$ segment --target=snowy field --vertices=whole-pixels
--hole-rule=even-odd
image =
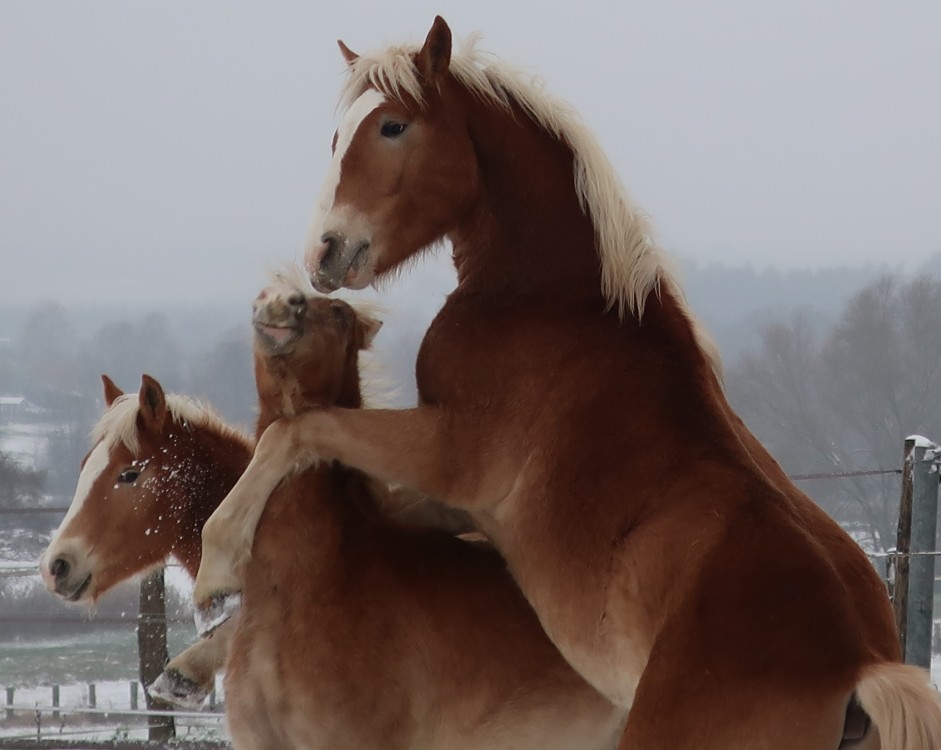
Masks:
[[[0,697],[5,705],[0,711],[0,740],[13,738],[36,739],[38,726],[42,738],[114,740],[147,738],[146,717],[136,712],[145,709],[144,689],[135,678],[137,654],[136,635],[131,627],[118,631],[103,631],[52,639],[21,639],[4,643],[0,656]],[[208,701],[202,712],[180,712],[176,717],[178,737],[194,740],[225,740],[224,723],[220,706],[211,706]],[[194,637],[191,626],[175,626],[168,635],[174,655]],[[59,716],[54,715],[53,685],[58,685]],[[217,683],[217,694],[221,703],[221,678]],[[15,681],[5,681],[4,676],[17,675]],[[14,710],[8,712],[5,706],[11,703]]]
[[[59,686],[59,711],[57,716],[52,706],[52,688],[48,686],[15,689],[12,712],[4,707],[0,720],[0,741],[16,739],[50,739],[103,741],[133,739],[147,740],[147,716],[131,710],[133,685],[137,685],[137,699],[140,711],[145,708],[143,690],[135,681],[121,681],[94,682],[95,708],[91,706],[91,689],[88,684],[74,684]],[[219,708],[211,711],[207,708],[202,713],[180,712],[175,718],[177,738],[193,740],[226,740],[224,717]]]

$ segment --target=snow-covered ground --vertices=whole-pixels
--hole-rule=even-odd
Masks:
[[[54,715],[52,687],[48,686],[14,689],[12,710],[4,708],[0,714],[0,737],[9,740],[13,738],[36,739],[38,731],[42,739],[60,738],[65,739],[111,740],[120,739],[147,739],[147,717],[138,713],[131,713],[133,685],[138,684],[131,681],[106,681],[95,683],[95,708],[91,704],[91,690],[87,684],[72,684],[60,686],[58,716]],[[175,717],[177,736],[181,738],[219,740],[226,739],[223,715],[219,709],[211,710],[207,709],[202,712],[182,712]],[[145,700],[142,688],[137,685],[139,711],[145,708]]]
[[[146,708],[143,688],[135,680],[109,680],[94,683],[94,687],[84,683],[75,683],[59,686],[58,710],[54,707],[53,689],[50,685],[13,688],[12,707],[8,709],[10,694],[5,690],[0,695],[4,700],[4,706],[0,711],[0,738],[36,738],[38,729],[42,738],[113,740],[118,739],[147,739],[147,717],[140,713]],[[208,701],[202,712],[180,712],[175,714],[177,736],[192,739],[222,740],[226,738],[223,714],[220,706],[209,706]],[[133,710],[135,690],[137,709]]]

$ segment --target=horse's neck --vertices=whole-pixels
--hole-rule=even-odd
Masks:
[[[378,516],[378,500],[372,483],[359,472],[333,462],[323,462],[303,472],[293,475],[275,490],[266,507],[257,537],[259,544],[253,554],[271,575],[281,575],[285,565],[295,566],[295,558],[283,554],[297,547],[285,541],[293,535],[299,538],[297,545],[309,549],[323,564],[317,567],[319,579],[329,578],[334,565],[342,565],[353,529],[360,528]],[[259,413],[256,430],[259,437],[274,420],[292,415],[284,413],[286,404],[294,415],[310,409],[332,406],[359,409],[362,405],[360,383],[354,364],[341,386],[326,397],[323,387],[302,382],[303,369],[295,363],[274,379],[266,379],[264,394],[259,388]],[[258,576],[266,573],[258,568]]]
[[[199,567],[202,552],[201,533],[203,526],[243,473],[251,458],[252,448],[248,442],[233,434],[225,434],[206,429],[181,458],[181,467],[179,471],[180,487],[184,502],[180,504],[182,515],[179,524],[179,535],[172,554],[194,578]]]
[[[488,286],[499,294],[512,289],[515,294],[557,292],[566,295],[600,295],[600,261],[596,250],[594,226],[582,208],[576,193],[572,150],[564,143],[552,137],[517,109],[511,114],[477,103],[468,103],[470,133],[479,159],[482,184],[482,199],[476,208],[451,236],[459,279],[467,286]]]
[[[544,317],[544,310],[533,310],[541,304],[556,311],[586,311],[595,318],[607,309],[609,315],[618,316],[618,308],[603,297],[601,275],[602,265],[594,223],[581,204],[576,189],[573,149],[533,122],[529,116],[515,107],[511,115],[493,106],[471,101],[465,102],[471,136],[480,165],[482,198],[474,211],[451,235],[460,282],[455,297],[492,311],[507,310],[517,315],[529,311]],[[679,294],[666,282],[648,294],[643,336],[633,335],[631,346],[668,347],[686,352],[697,367],[705,357]],[[625,320],[618,337],[624,343],[624,329],[637,324]]]
[[[256,380],[258,384],[258,417],[256,421],[256,440],[272,422],[285,417],[290,418],[305,411],[332,406],[353,409],[363,407],[360,380],[355,371],[355,361],[351,366],[351,373],[340,383],[338,388],[327,393],[322,384],[304,383],[304,364],[294,363],[276,369],[269,359],[256,358]]]

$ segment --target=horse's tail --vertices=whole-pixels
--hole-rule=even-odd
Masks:
[[[926,671],[913,666],[885,662],[866,667],[855,689],[856,699],[878,730],[882,750],[941,750],[941,694],[931,685]]]

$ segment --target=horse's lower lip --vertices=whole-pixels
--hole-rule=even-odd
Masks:
[[[312,284],[317,291],[323,293],[331,293],[336,291],[340,288],[340,284],[320,272],[319,272],[311,278]]]
[[[271,325],[260,322],[256,322],[254,325],[256,332],[270,340],[276,344],[282,344],[296,334],[296,327],[292,326],[281,326]]]
[[[68,601],[75,602],[79,601],[91,583],[92,576],[90,573],[73,593],[68,595],[63,595]]]

